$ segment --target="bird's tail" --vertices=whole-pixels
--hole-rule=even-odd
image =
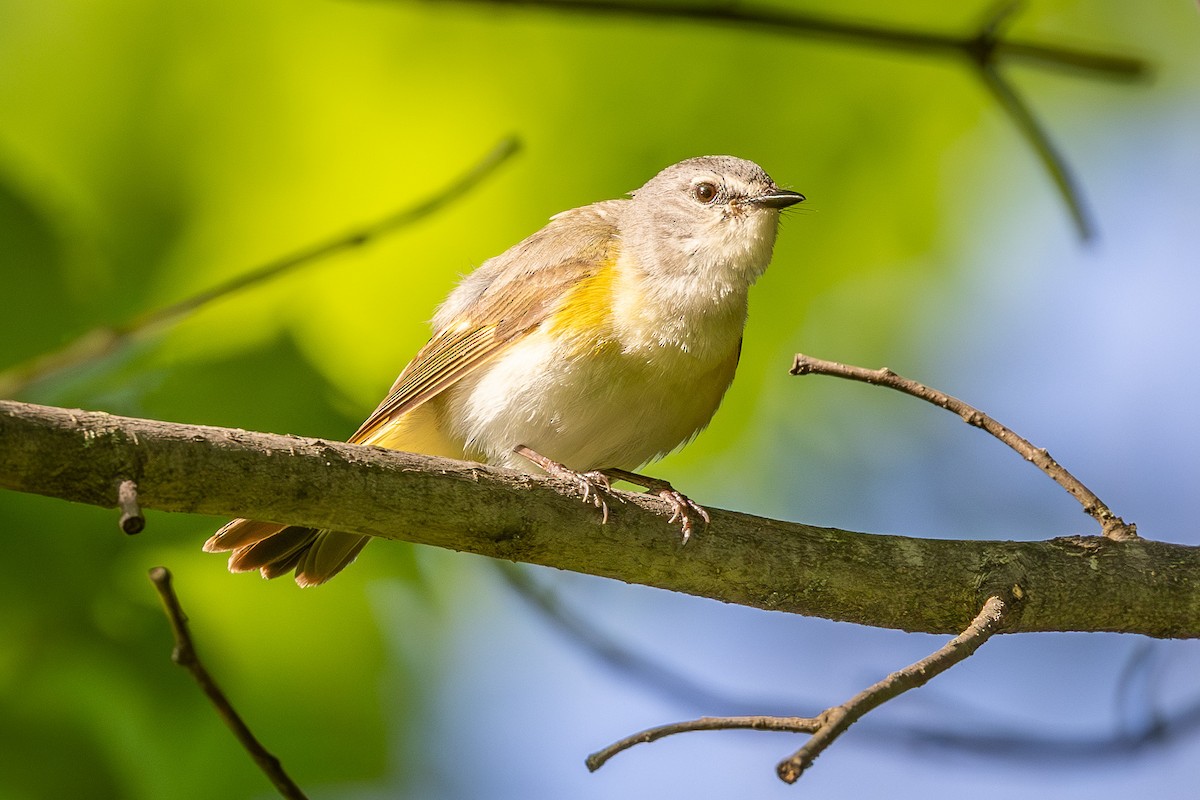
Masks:
[[[295,581],[302,587],[313,586],[326,582],[351,563],[371,537],[341,532],[241,519],[235,519],[224,526],[205,542],[203,549],[208,552],[230,552],[229,569],[234,572],[260,571],[264,578],[274,578],[295,570]]]
[[[274,578],[295,570],[295,580],[301,586],[313,586],[326,582],[351,563],[371,537],[336,531],[284,525],[245,519],[234,519],[207,540],[203,549],[208,552],[230,552],[229,567],[233,572],[260,571],[265,578]],[[463,444],[454,442],[441,431],[438,413],[429,403],[409,410],[374,427],[367,426],[349,440],[354,443],[454,458],[463,458]],[[391,399],[390,395],[380,408],[386,408]]]

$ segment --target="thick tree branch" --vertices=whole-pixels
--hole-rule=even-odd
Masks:
[[[1120,631],[1163,637],[1200,637],[1200,548],[1149,541],[1070,537],[1040,542],[934,540],[857,533],[712,510],[712,524],[685,546],[662,514],[666,505],[653,497],[621,493],[628,502],[613,507],[609,523],[601,526],[599,511],[579,502],[574,485],[480,465],[320,440],[142,420],[0,400],[0,487],[109,507],[117,505],[117,478],[135,480],[141,508],[232,516],[339,529],[599,575],[750,606],[904,630],[955,633],[965,629],[989,596],[1021,586],[1026,596],[1020,614],[1006,624],[1006,631]]]

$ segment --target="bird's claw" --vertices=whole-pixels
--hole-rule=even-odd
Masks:
[[[589,502],[602,511],[602,524],[607,524],[609,516],[609,509],[607,503],[601,494],[614,497],[608,477],[599,471],[590,471],[585,473],[572,473],[581,492],[582,500],[585,504]]]
[[[667,523],[681,522],[682,541],[685,545],[689,540],[694,530],[692,517],[693,513],[702,519],[706,527],[711,521],[710,515],[704,508],[677,490],[669,486],[656,489],[655,494],[667,502],[671,508],[672,514]]]
[[[711,522],[708,512],[701,506],[676,489],[667,481],[651,478],[621,469],[594,470],[582,473],[571,469],[558,462],[546,457],[524,445],[518,445],[513,451],[537,465],[552,476],[573,482],[579,490],[584,503],[590,503],[602,511],[602,524],[607,524],[609,516],[609,508],[605,496],[626,502],[611,486],[612,480],[624,480],[641,486],[666,501],[672,511],[668,524],[680,523],[683,543],[687,543],[694,531],[693,515],[703,520],[706,526]]]
[[[711,521],[710,516],[704,508],[677,490],[667,481],[620,469],[604,470],[608,478],[623,480],[641,486],[649,493],[659,497],[669,504],[671,512],[668,524],[680,523],[683,543],[687,543],[695,529],[694,518],[699,517],[707,526]]]
[[[610,477],[599,469],[580,473],[552,459],[546,457],[524,445],[520,445],[514,448],[514,452],[535,464],[554,477],[573,482],[581,494],[584,503],[590,503],[602,511],[602,524],[607,524],[609,516],[609,508],[604,496],[620,497],[612,491]]]

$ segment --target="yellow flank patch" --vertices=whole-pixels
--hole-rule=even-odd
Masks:
[[[554,312],[547,330],[550,335],[597,340],[605,338],[612,330],[611,320],[614,300],[613,289],[616,276],[615,258],[609,256],[600,263],[595,273],[580,281],[571,289],[560,307]]]
[[[442,432],[439,422],[437,409],[433,403],[428,402],[378,426],[370,435],[356,442],[361,444],[372,445],[389,449],[460,459],[464,457],[462,446],[454,443]]]

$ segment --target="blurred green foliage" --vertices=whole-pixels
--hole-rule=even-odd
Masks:
[[[396,236],[220,301],[137,347],[34,387],[25,399],[159,418],[337,438],[351,432],[427,334],[424,322],[458,276],[532,231],[555,212],[634,189],[664,165],[702,153],[731,153],[755,160],[810,200],[784,221],[774,266],[755,293],[740,375],[712,429],[664,470],[720,485],[699,466],[724,458],[728,473],[756,474],[754,445],[773,435],[759,420],[803,413],[803,403],[780,379],[799,343],[809,352],[870,364],[904,346],[906,319],[928,313],[931,287],[964,266],[950,258],[972,234],[960,226],[992,205],[990,184],[1008,163],[1034,160],[962,62],[717,27],[414,2],[67,0],[48,2],[0,2],[0,369],[61,345],[87,330],[163,306],[282,254],[431,195],[508,133],[521,137],[524,152],[454,205]],[[422,571],[403,545],[373,546],[349,574],[316,592],[230,575],[198,546],[220,521],[150,513],[147,532],[129,540],[116,533],[116,513],[8,493],[0,497],[6,556],[0,563],[0,797],[261,797],[265,783],[170,656],[170,636],[145,573],[155,563],[171,567],[205,659],[260,736],[306,786],[390,781],[409,746],[403,716],[419,708],[432,665],[390,659],[374,583],[398,579],[419,596],[424,581],[468,581],[438,558]],[[1116,42],[1184,34],[1130,5],[1033,1],[1016,28],[1027,35]],[[934,30],[964,30],[979,11],[929,1],[895,6],[864,0],[808,6]],[[1075,80],[1087,109],[1127,101],[1131,89]],[[1054,194],[1044,177],[1026,170],[1024,193]],[[436,652],[439,630],[427,621],[412,623]],[[468,597],[478,588],[465,583],[448,591]],[[1048,80],[1026,70],[1022,86]]]

